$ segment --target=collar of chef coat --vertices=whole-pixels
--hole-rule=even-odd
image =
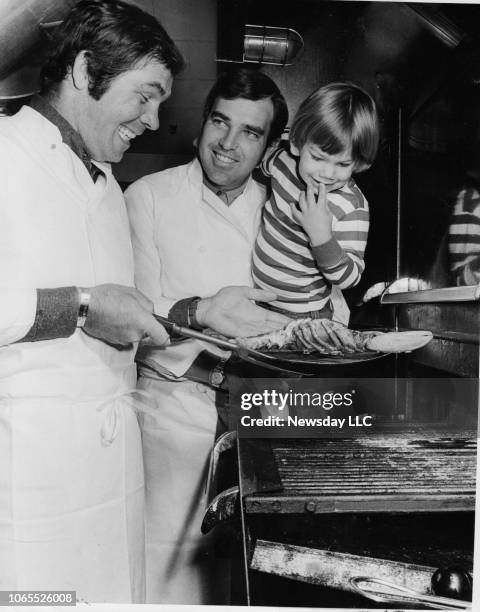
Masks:
[[[236,198],[243,194],[248,178],[243,182],[241,186],[235,188],[230,190],[220,189],[209,181],[207,176],[204,175],[203,179],[206,186],[214,193],[228,206],[229,206],[234,202]]]
[[[82,187],[85,196],[91,197],[93,190],[97,191],[102,188],[98,181],[94,184],[87,169],[83,163],[63,141],[59,128],[50,121],[42,114],[30,107],[25,105],[13,116],[8,118],[16,132],[16,136],[21,138],[24,148],[35,158],[36,162],[63,184],[65,188],[71,192],[74,197],[78,196],[77,188]],[[94,162],[102,171],[107,182],[112,175],[111,165],[103,162]],[[78,183],[71,180],[72,162],[75,167],[74,171],[78,179]],[[61,154],[62,151],[69,152],[69,155]]]
[[[258,210],[253,212],[250,207],[253,206],[252,202],[257,202],[260,198],[263,204],[266,199],[266,191],[264,187],[254,181],[251,174],[246,182],[242,193],[229,205],[228,205],[205,184],[203,170],[199,161],[195,158],[192,162],[188,170],[188,176],[190,184],[196,194],[201,193],[201,197],[202,203],[209,206],[213,209],[235,228],[249,241],[251,241],[251,237],[246,229],[245,225],[242,221],[242,217],[246,218],[252,215],[258,214]]]
[[[30,101],[29,106],[38,112],[59,129],[63,142],[72,149],[73,152],[80,158],[87,169],[94,183],[102,171],[94,162],[89,155],[82,137],[45,97],[37,94]]]

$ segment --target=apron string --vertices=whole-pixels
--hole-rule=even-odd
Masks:
[[[120,412],[122,405],[129,406],[135,412],[146,412],[152,408],[157,409],[157,401],[147,392],[142,390],[130,389],[116,394],[106,399],[98,406],[97,411],[105,411],[105,417],[100,432],[103,445],[110,445],[115,439],[118,434],[120,423]],[[139,398],[146,398],[149,402],[139,401]]]

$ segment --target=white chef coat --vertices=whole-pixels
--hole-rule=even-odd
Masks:
[[[139,431],[133,406],[136,374],[132,350],[119,351],[79,330],[70,337],[38,342],[10,343],[23,337],[33,321],[36,301],[34,288],[52,288],[72,285],[89,287],[107,282],[133,286],[133,260],[126,213],[122,193],[107,164],[98,164],[104,173],[94,184],[82,161],[63,142],[58,128],[30,107],[23,107],[16,116],[0,119],[0,181],[3,187],[0,202],[0,296],[7,296],[8,307],[0,318],[0,389],[0,590],[75,590],[79,600],[95,602],[140,602],[144,599],[143,476]],[[13,309],[14,300],[23,296],[16,316]]]
[[[36,313],[37,295],[36,290],[31,288],[27,289],[0,288],[0,346],[6,345],[14,342],[24,337],[33,325]]]
[[[180,379],[201,350],[207,349],[218,354],[225,354],[209,345],[194,341],[185,341],[164,351],[150,351],[141,358],[153,359],[171,381],[140,378],[139,386],[157,399],[157,411],[142,415],[142,439],[145,465],[146,501],[147,603],[219,604],[227,601],[228,587],[224,560],[216,559],[207,537],[200,535],[200,525],[205,510],[204,483],[209,455],[213,445],[217,419],[214,391],[207,386]],[[265,197],[265,189],[250,178],[242,194],[229,206],[203,184],[202,170],[198,160],[189,164],[144,177],[128,188],[126,196],[134,250],[136,287],[153,301],[157,312],[164,315],[178,299],[195,295],[206,297],[229,285],[251,285],[251,254]]]

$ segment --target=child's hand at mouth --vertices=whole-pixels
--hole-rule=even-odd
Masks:
[[[302,227],[309,237],[312,246],[319,246],[329,241],[332,237],[332,222],[333,216],[329,209],[326,196],[327,192],[327,187],[322,183],[318,183],[318,194],[315,195],[313,186],[308,183],[306,192],[301,192],[299,200],[299,210],[296,206],[295,202],[291,202],[292,215],[295,221]]]

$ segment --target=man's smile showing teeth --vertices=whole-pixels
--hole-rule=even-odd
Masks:
[[[215,158],[219,161],[223,163],[228,163],[226,164],[234,163],[236,160],[230,157],[224,155],[218,152],[216,152],[214,151]]]
[[[121,126],[118,128],[118,132],[122,140],[128,142],[132,139],[136,137],[136,133],[132,131],[125,126]]]

